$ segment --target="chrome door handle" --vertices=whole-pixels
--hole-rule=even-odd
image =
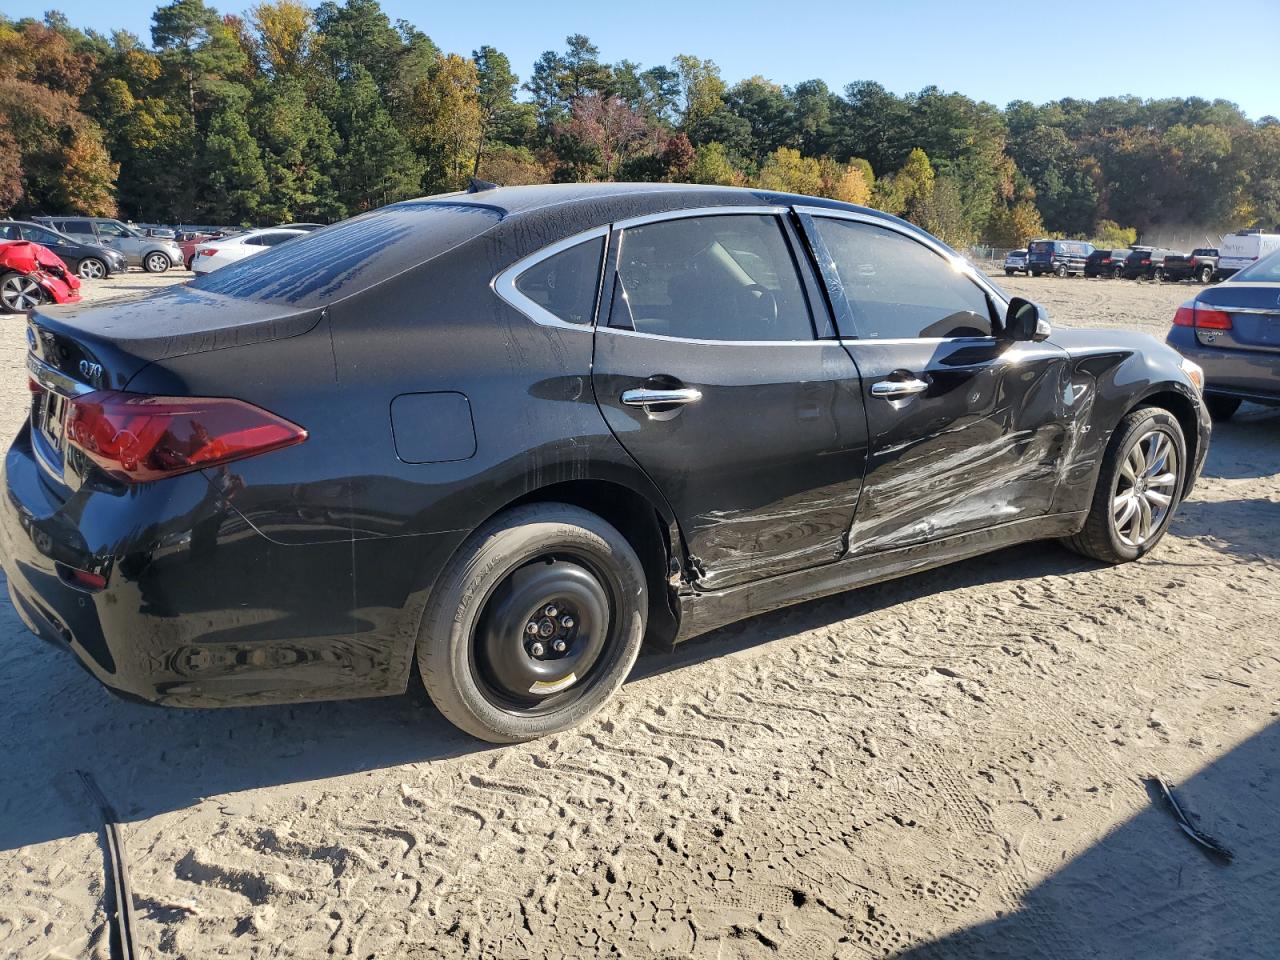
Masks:
[[[929,388],[929,383],[919,379],[910,379],[908,380],[884,380],[874,383],[871,387],[871,395],[878,397],[891,399],[925,393]]]
[[[692,403],[700,400],[702,395],[700,391],[694,388],[664,389],[635,388],[624,391],[621,395],[621,403],[630,406],[646,407],[652,405],[682,405]]]

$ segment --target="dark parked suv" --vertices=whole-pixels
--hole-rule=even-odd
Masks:
[[[1040,276],[1051,273],[1059,277],[1064,277],[1078,275],[1084,272],[1087,260],[1094,250],[1093,244],[1078,241],[1056,240],[1035,240],[1028,245],[1028,269],[1032,276]]]
[[[1176,251],[1164,248],[1144,247],[1134,247],[1125,260],[1121,274],[1126,279],[1162,280],[1164,275],[1164,260],[1166,256],[1178,255]]]
[[[1085,277],[1114,279],[1119,276],[1125,260],[1130,251],[1127,247],[1122,249],[1095,249],[1086,259],[1083,272]]]
[[[736,188],[609,184],[513,187],[399,203],[311,233],[193,281],[122,305],[38,309],[29,324],[32,413],[4,459],[0,549],[14,605],[33,632],[73,652],[103,683],[133,696],[173,705],[245,704],[402,693],[416,658],[426,688],[447,718],[479,737],[503,743],[563,730],[595,711],[627,677],[643,638],[664,646],[751,614],[973,556],[1009,544],[1053,537],[1108,563],[1136,559],[1155,547],[1197,475],[1209,442],[1197,367],[1147,336],[1113,329],[1052,331],[1038,306],[1006,295],[944,244],[902,219],[833,201]]]

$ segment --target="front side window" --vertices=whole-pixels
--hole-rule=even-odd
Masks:
[[[14,224],[0,224],[0,240],[20,240],[18,227]]]
[[[789,245],[776,215],[729,214],[698,216],[639,225],[622,231],[610,325],[651,334],[712,341],[794,341],[814,339],[809,307]]]
[[[515,281],[515,287],[519,293],[563,322],[574,324],[590,324],[594,314],[605,240],[603,236],[583,241],[557,253],[543,258],[519,274]]]
[[[98,232],[101,236],[112,237],[127,237],[133,235],[124,225],[114,221],[97,221]]]
[[[864,339],[942,338],[992,336],[991,306],[983,289],[927,246],[897,231],[860,222],[815,217],[816,227],[830,254],[857,324],[857,337]]]

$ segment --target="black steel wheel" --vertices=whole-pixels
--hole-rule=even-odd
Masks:
[[[622,683],[636,659],[643,636],[647,609],[647,588],[643,567],[627,540],[600,516],[567,504],[541,503],[513,508],[487,522],[466,542],[440,575],[418,639],[418,660],[428,693],[442,713],[455,725],[481,739],[501,743],[528,740],[574,727],[598,709]]]

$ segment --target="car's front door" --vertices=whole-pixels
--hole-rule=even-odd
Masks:
[[[825,311],[816,282],[798,256],[798,237],[775,208],[725,208],[615,225],[595,341],[593,383],[597,401],[618,440],[661,490],[678,518],[700,586],[712,589],[833,561],[844,553],[848,528],[858,500],[867,449],[866,423],[857,368],[836,338]]]
[[[147,240],[131,231],[123,224],[113,220],[95,220],[100,242],[118,250],[125,255],[131,264],[140,266],[144,252],[148,244]]]
[[[1044,516],[1049,513],[1075,416],[1066,352],[1048,342],[1017,342],[998,336],[1002,303],[966,264],[922,234],[884,219],[811,208],[800,217],[827,275],[843,341],[861,372],[870,436],[870,451],[862,497],[850,537],[850,552],[864,553],[942,538],[998,524]]]

